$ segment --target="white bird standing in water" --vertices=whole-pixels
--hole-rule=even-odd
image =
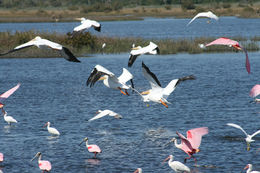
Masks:
[[[121,115],[117,113],[110,110],[105,110],[101,111],[103,110],[98,110],[97,112],[98,114],[92,118],[87,121],[92,121],[103,117],[107,115],[110,116],[111,116],[117,119],[121,119],[123,117]]]
[[[47,126],[47,129],[50,134],[55,135],[60,135],[59,131],[55,128],[54,127],[50,127],[50,122],[47,122],[44,126],[44,127]]]
[[[6,111],[3,109],[2,110],[2,111],[4,115],[4,119],[10,126],[12,122],[13,123],[17,123],[17,119],[16,121],[12,116],[8,116]]]
[[[247,165],[244,169],[244,170],[247,169],[247,172],[245,173],[260,173],[259,171],[253,171],[252,172],[253,168],[252,164],[247,164]]]
[[[190,168],[185,165],[182,163],[178,161],[173,161],[173,157],[174,159],[173,155],[169,155],[169,157],[167,157],[164,161],[164,162],[168,160],[169,160],[168,163],[169,167],[170,167],[177,173],[190,172]]]

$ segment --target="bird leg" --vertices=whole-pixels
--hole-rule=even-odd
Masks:
[[[93,153],[95,154],[94,157],[95,158],[96,158],[97,152]]]
[[[122,90],[119,86],[118,88],[123,95],[128,95],[123,91]]]
[[[126,89],[125,88],[125,93],[129,96],[130,96]]]
[[[186,163],[187,159],[189,159],[193,156],[191,154],[187,154],[190,156],[184,159],[184,163]]]
[[[167,109],[168,107],[168,105],[160,99],[161,104],[163,104]]]

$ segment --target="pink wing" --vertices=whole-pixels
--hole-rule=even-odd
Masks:
[[[11,95],[20,87],[20,83],[19,82],[16,86],[10,89],[4,93],[0,95],[0,102],[1,102],[7,98]]]
[[[50,171],[52,167],[50,162],[45,160],[41,160],[39,163],[39,168],[42,170]]]
[[[240,48],[240,46],[238,42],[234,40],[229,39],[229,38],[222,37],[220,38],[215,40],[210,43],[209,43],[204,46],[208,47],[206,46],[217,45],[222,45],[235,46]]]
[[[181,138],[181,140],[182,150],[188,154],[189,156],[188,152],[192,152],[193,149],[190,143],[183,135],[178,132],[175,133]]]
[[[187,132],[187,138],[190,143],[192,146],[193,147],[191,148],[198,149],[201,143],[202,136],[208,134],[208,127],[202,127],[198,128],[192,129],[188,131]]]
[[[0,153],[0,162],[3,162],[4,158],[4,157],[3,153]]]
[[[88,151],[91,152],[95,152],[100,153],[101,151],[102,150],[98,147],[100,146],[94,145],[88,145]]]
[[[254,98],[255,97],[259,95],[260,93],[260,85],[258,84],[256,84],[251,90],[249,96]]]

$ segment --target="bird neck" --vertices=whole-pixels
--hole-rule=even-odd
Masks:
[[[246,173],[250,173],[252,170],[252,166],[250,164],[249,168],[248,168]]]
[[[174,140],[174,143],[176,147],[177,148],[181,149],[181,144],[179,144],[178,145],[177,140],[178,139]]]
[[[86,147],[90,146],[89,145],[87,140],[86,143]]]
[[[42,162],[41,161],[41,157],[43,156],[39,155],[38,158],[38,163]]]

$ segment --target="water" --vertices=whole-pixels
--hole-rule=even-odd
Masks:
[[[10,97],[5,101],[7,112],[20,122],[10,127],[0,118],[0,152],[5,153],[5,161],[1,164],[3,173],[30,172],[40,172],[36,161],[29,162],[39,150],[43,155],[43,159],[51,161],[53,167],[51,171],[57,173],[66,172],[89,173],[116,172],[121,173],[133,172],[140,166],[144,172],[172,172],[167,163],[161,163],[170,153],[174,155],[175,159],[182,162],[187,155],[172,145],[164,146],[172,137],[176,137],[176,130],[183,134],[190,129],[205,126],[209,127],[209,134],[204,136],[200,147],[201,151],[195,155],[200,166],[210,166],[214,168],[194,167],[194,160],[188,160],[186,164],[196,173],[217,173],[222,172],[231,173],[240,172],[247,163],[252,163],[256,169],[260,171],[260,153],[256,153],[260,145],[260,136],[253,142],[251,151],[247,152],[243,133],[237,129],[224,125],[230,122],[241,125],[250,135],[260,128],[259,115],[260,109],[258,104],[250,103],[249,91],[255,84],[259,83],[259,52],[249,53],[252,69],[252,74],[248,75],[244,66],[245,58],[243,53],[199,54],[191,55],[187,54],[150,56],[144,55],[138,58],[132,68],[128,69],[133,73],[136,88],[141,91],[148,89],[150,84],[142,76],[141,63],[142,59],[154,74],[155,73],[163,86],[167,85],[170,80],[192,74],[196,76],[196,80],[182,82],[167,100],[172,103],[168,109],[159,104],[151,103],[149,107],[144,104],[139,96],[130,92],[131,96],[124,96],[119,91],[106,88],[100,81],[92,88],[86,87],[86,81],[91,71],[96,64],[100,64],[106,67],[117,75],[121,75],[122,67],[127,67],[128,54],[95,55],[91,58],[79,58],[83,63],[70,63],[61,58],[17,59],[1,59],[0,91],[3,92],[21,82],[21,87]],[[86,121],[93,117],[98,109],[110,109],[121,114],[124,118],[120,120],[107,117],[90,122]],[[89,144],[98,144],[103,151],[93,160],[93,154],[88,152],[84,145],[78,146],[86,135],[89,139]],[[61,132],[60,137],[52,139],[43,125],[48,121]]]
[[[209,37],[238,37],[236,36],[250,37],[259,36],[260,24],[260,19],[250,19],[231,17],[220,17],[219,21],[212,20],[210,24],[207,23],[207,19],[203,18],[197,19],[193,22],[187,27],[186,26],[190,19],[158,18],[146,18],[140,21],[108,21],[100,22],[102,26],[102,29],[101,33],[90,29],[91,33],[101,36],[135,37],[139,37],[147,39],[171,39],[176,38],[180,39],[184,38]],[[0,32],[7,31],[13,32],[18,31],[26,31],[31,30],[63,33],[72,32],[74,27],[78,26],[81,22],[72,22],[70,23],[0,23]]]

